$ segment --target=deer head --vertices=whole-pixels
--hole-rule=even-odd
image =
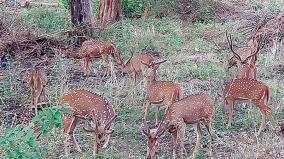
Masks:
[[[96,142],[99,148],[102,147],[102,148],[106,148],[109,142],[110,134],[114,131],[110,129],[112,121],[118,116],[116,115],[115,115],[110,119],[105,123],[107,124],[102,124],[99,119],[95,116],[95,112],[93,110],[92,113],[91,122],[92,128],[83,128],[86,132],[93,133],[96,140]]]
[[[144,126],[143,131],[142,129],[142,134],[146,137],[147,143],[147,154],[146,158],[148,159],[152,159],[155,153],[157,142],[160,137],[165,131],[167,129],[160,129],[158,128],[160,127],[151,129],[148,126]]]
[[[123,63],[122,66],[123,66],[120,70],[122,75],[123,75],[129,72],[129,68],[130,62],[133,57],[134,53],[135,52],[131,51],[131,55],[130,58],[125,62],[127,63]]]
[[[147,63],[141,60],[141,62],[142,64],[147,66],[148,68],[146,72],[145,71],[145,75],[149,82],[150,80],[150,82],[156,80],[156,74],[157,70],[159,67],[159,65],[167,61],[168,60],[164,60],[159,62],[154,62],[150,64]]]
[[[255,49],[252,49],[253,52],[247,57],[243,60],[241,59],[240,55],[236,52],[234,51],[232,41],[232,37],[230,34],[229,36],[227,32],[226,31],[226,35],[227,39],[230,49],[234,56],[229,60],[229,64],[232,63],[230,64],[234,64],[236,63],[239,68],[240,66],[240,65],[248,63],[252,63],[252,61],[251,61],[254,56],[255,60],[257,57],[257,55],[259,51],[264,45],[264,43],[263,43],[265,38],[260,38],[260,43],[257,42],[255,38],[254,37],[250,43],[251,46],[254,47],[256,46],[254,45],[257,45]],[[233,59],[234,58],[238,61],[234,61]],[[230,68],[229,66],[228,68]]]

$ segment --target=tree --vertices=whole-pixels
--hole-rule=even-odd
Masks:
[[[88,33],[92,32],[93,21],[92,8],[92,1],[90,0],[71,0],[70,8],[71,12],[71,21],[74,26],[82,26],[85,28],[85,32]]]
[[[99,7],[99,11],[98,20],[101,25],[105,25],[105,24],[113,22],[118,21],[121,19],[122,15],[122,0],[100,0]]]

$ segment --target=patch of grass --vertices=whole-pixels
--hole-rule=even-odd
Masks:
[[[63,10],[54,8],[38,7],[34,7],[36,8],[26,9],[28,10],[23,10],[20,14],[21,23],[26,26],[31,27],[35,27],[40,30],[43,31],[48,32],[52,32],[70,28],[71,26],[70,20],[68,18],[67,13]]]
[[[155,19],[151,18],[144,21],[140,20],[142,19],[125,20],[121,23],[116,23],[108,27],[104,32],[99,35],[99,38],[103,39],[107,41],[111,41],[120,50],[124,51],[132,49],[139,52],[143,49],[149,49],[162,50],[169,53],[169,54],[173,54],[175,50],[180,48],[183,42],[183,38],[181,28],[177,25],[177,21],[165,18],[166,19]]]

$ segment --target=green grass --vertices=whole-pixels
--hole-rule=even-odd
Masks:
[[[31,27],[35,27],[41,31],[48,32],[53,32],[62,30],[67,29],[71,27],[71,24],[69,19],[65,10],[54,8],[38,7],[34,7],[36,8],[26,9],[28,10],[23,10],[20,14],[21,23],[26,26]]]

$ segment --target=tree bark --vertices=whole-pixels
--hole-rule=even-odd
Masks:
[[[83,26],[86,30],[87,34],[88,33],[93,29],[91,29],[93,25],[92,7],[92,1],[90,0],[71,0],[70,8],[71,14],[71,21],[74,26]]]
[[[99,11],[98,20],[101,25],[103,25],[117,21],[121,20],[122,14],[122,0],[100,0],[99,7]]]

